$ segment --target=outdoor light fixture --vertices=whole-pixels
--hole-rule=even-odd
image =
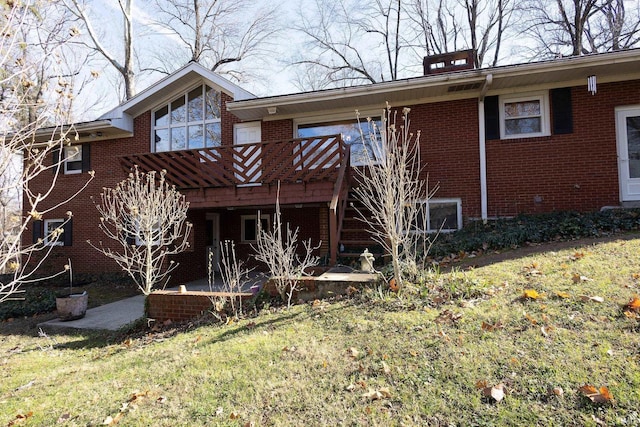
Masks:
[[[277,107],[273,106],[274,107],[268,107],[267,110],[270,115],[276,114],[277,110]]]
[[[587,82],[588,90],[592,95],[595,95],[597,91],[597,87],[596,76],[594,75],[592,75],[587,78]]]

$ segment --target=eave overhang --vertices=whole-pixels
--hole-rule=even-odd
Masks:
[[[394,106],[428,103],[460,99],[477,98],[483,95],[495,95],[548,88],[584,85],[586,91],[587,77],[596,75],[598,83],[640,79],[640,48],[626,51],[563,58],[541,62],[453,72],[373,84],[237,101],[227,104],[227,109],[242,120],[271,120],[302,117],[325,111],[342,112],[383,108],[387,102]],[[488,93],[481,94],[487,75],[492,75],[492,83]]]

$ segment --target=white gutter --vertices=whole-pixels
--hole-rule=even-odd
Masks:
[[[479,153],[480,163],[479,161],[480,177],[481,203],[481,217],[484,224],[488,219],[488,199],[486,161],[486,147],[485,124],[484,103],[484,99],[489,88],[493,80],[493,74],[488,74],[481,90],[478,100],[479,137]]]

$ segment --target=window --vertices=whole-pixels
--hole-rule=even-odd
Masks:
[[[154,111],[153,116],[153,139],[152,148],[156,152],[215,147],[221,145],[221,96],[220,92],[206,85],[201,85],[178,97]]]
[[[521,95],[517,97],[500,97],[500,131],[502,139],[542,136],[549,135],[549,107],[548,94],[545,92],[526,95]]]
[[[258,215],[241,215],[241,242],[254,242],[257,240],[258,232]],[[261,229],[270,231],[270,215],[260,215]]]
[[[65,146],[63,149],[64,173],[67,174],[77,174],[82,172],[82,157],[83,149],[82,145],[73,145],[69,146]]]
[[[148,231],[144,230],[139,217],[135,221],[135,245],[140,246],[146,245],[145,234],[150,233],[151,236],[152,246],[157,246],[161,243],[160,226],[159,222],[157,221],[151,225],[151,227]]]
[[[459,230],[462,226],[461,199],[438,199],[432,198],[427,201],[421,202],[417,217],[412,227],[411,232],[418,233],[428,233],[441,231],[448,232]]]
[[[62,219],[44,219],[44,241],[45,245],[52,246],[64,246],[64,229],[65,221]]]
[[[337,120],[320,123],[298,124],[297,129],[297,138],[308,138],[328,135],[341,134],[344,142],[351,146],[351,166],[358,166],[366,163],[366,157],[365,148],[370,155],[377,159],[377,155],[381,151],[374,146],[375,141],[372,141],[369,134],[370,129],[366,120],[361,120],[362,132],[365,135],[363,140],[357,119],[346,119],[344,120]],[[379,117],[373,120],[379,129],[381,125],[381,121]]]

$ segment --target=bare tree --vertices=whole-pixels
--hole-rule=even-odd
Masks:
[[[429,197],[426,179],[422,179],[423,167],[420,157],[420,130],[415,135],[410,131],[409,108],[403,108],[401,119],[397,122],[397,113],[388,106],[383,114],[382,126],[379,130],[374,122],[368,119],[371,140],[377,142],[372,149],[366,149],[364,155],[365,168],[355,168],[357,185],[353,188],[356,197],[364,208],[358,209],[359,217],[366,225],[371,236],[391,257],[393,272],[397,287],[401,289],[404,284],[404,265],[415,265],[417,255],[413,250],[416,246],[416,227],[421,218],[426,218],[424,208]]]
[[[167,56],[165,46],[159,56],[164,65],[163,72],[168,73],[187,62],[192,61],[197,62],[216,72],[229,74],[238,80],[242,78],[242,72],[229,66],[251,58],[260,58],[269,54],[270,39],[276,31],[276,5],[257,7],[255,1],[240,0],[155,0],[157,11],[157,23],[168,34],[170,39],[178,40],[178,51]]]
[[[23,211],[27,214],[15,226],[13,235],[2,234],[0,248],[0,271],[11,272],[10,276],[0,282],[0,302],[10,298],[20,291],[23,284],[36,280],[36,274],[55,246],[46,243],[56,241],[63,233],[65,223],[45,234],[43,238],[32,244],[24,244],[22,237],[46,214],[61,207],[85,188],[93,177],[93,173],[89,174],[88,179],[75,190],[69,198],[53,205],[47,202],[57,184],[64,158],[52,163],[53,152],[60,150],[77,137],[73,128],[60,125],[61,113],[70,94],[67,86],[58,81],[48,85],[42,84],[36,97],[28,90],[36,85],[37,73],[43,69],[43,63],[50,63],[49,75],[53,75],[56,61],[52,59],[63,45],[57,37],[47,38],[48,46],[41,46],[43,54],[25,56],[24,50],[33,48],[30,39],[43,23],[36,4],[29,2],[5,2],[0,5],[0,32],[3,36],[0,40],[0,168],[1,183],[0,194],[22,194]],[[51,174],[44,187],[40,178],[44,173]],[[46,132],[40,128],[49,128],[48,137],[44,137]],[[68,222],[73,213],[67,212]],[[37,133],[40,142],[35,142]],[[33,185],[37,179],[39,186]],[[65,271],[60,265],[60,273]]]
[[[279,193],[280,189],[278,184],[276,204],[272,227],[270,230],[262,229],[260,215],[258,215],[258,228],[256,244],[252,246],[255,252],[255,258],[266,265],[277,290],[283,301],[287,301],[287,307],[290,307],[293,296],[298,290],[298,282],[301,277],[309,274],[307,270],[319,264],[319,258],[312,253],[321,246],[312,246],[311,239],[302,242],[303,246],[302,258],[299,253],[298,233],[299,227],[292,230],[289,224],[282,224],[281,212],[279,201]]]
[[[113,249],[100,241],[96,244],[88,241],[90,245],[114,261],[133,278],[141,291],[146,295],[152,292],[157,285],[166,285],[172,271],[179,265],[168,257],[182,252],[189,247],[188,238],[192,225],[186,220],[189,204],[179,192],[165,180],[166,171],[143,173],[136,168],[128,178],[117,184],[114,189],[104,188],[101,194],[101,202],[95,205],[101,216],[99,227],[108,238],[116,242],[118,249]]]
[[[403,46],[399,33],[402,9],[402,2],[398,0],[373,0],[362,3],[334,2],[327,0],[315,0],[314,7],[299,11],[298,18],[299,24],[293,28],[305,36],[307,49],[301,57],[292,59],[292,65],[299,66],[312,67],[323,71],[324,78],[338,85],[348,85],[366,82],[371,83],[397,78],[401,51]]]
[[[610,50],[620,48],[620,42],[624,43],[625,47],[630,47],[638,41],[638,22],[628,22],[624,14],[625,10],[623,1],[609,0],[530,0],[524,4],[522,10],[526,15],[527,23],[524,29],[533,39],[536,43],[533,53],[537,56],[545,58],[565,55],[574,56]]]
[[[89,13],[89,8],[87,2],[83,0],[64,0],[64,3],[67,8],[80,23],[87,33],[87,37],[82,39],[79,43],[102,56],[119,74],[124,82],[125,92],[125,99],[131,99],[136,93],[136,69],[134,51],[133,0],[118,0],[118,6],[122,19],[123,29],[121,41],[121,56],[119,59],[113,47],[106,44],[103,35],[94,28],[94,21]]]

